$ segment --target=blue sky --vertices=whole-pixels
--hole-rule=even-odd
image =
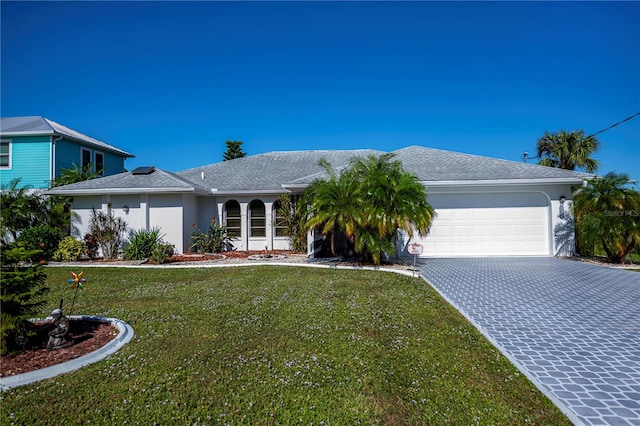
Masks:
[[[1,2],[1,116],[41,115],[137,155],[126,162],[127,169],[150,164],[172,172],[221,161],[226,140],[241,140],[248,155],[277,150],[374,148],[388,150],[417,145],[519,161],[525,151],[535,156],[535,141],[546,131],[583,129],[590,135],[640,111],[640,2],[632,2],[220,2]],[[598,172],[621,171],[640,181],[640,116],[599,135],[603,148],[594,156],[602,163]]]

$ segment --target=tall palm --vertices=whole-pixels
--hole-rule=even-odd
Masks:
[[[640,244],[640,191],[635,187],[627,174],[611,172],[603,177],[598,177],[589,181],[587,185],[579,190],[574,197],[576,221],[584,243],[603,250],[612,262],[619,263]]]
[[[595,137],[591,136],[585,138],[584,131],[580,130],[571,132],[561,130],[553,133],[547,132],[537,141],[537,155],[541,158],[539,164],[545,166],[573,170],[577,168],[583,168],[589,173],[596,172],[599,162],[590,156],[600,148],[600,143]]]

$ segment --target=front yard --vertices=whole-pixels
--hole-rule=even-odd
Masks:
[[[13,424],[268,424],[571,424],[564,415],[501,355],[491,344],[422,280],[385,272],[264,266],[211,269],[144,269],[88,268],[83,273],[88,280],[74,307],[74,312],[120,318],[133,326],[136,335],[130,343],[111,357],[73,373],[2,393],[1,424]],[[61,297],[72,300],[68,268],[47,268],[51,310]]]

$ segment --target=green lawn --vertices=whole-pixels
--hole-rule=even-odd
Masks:
[[[570,424],[569,420],[463,318],[420,279],[385,272],[264,266],[216,269],[149,269],[85,268],[84,275],[88,280],[73,312],[121,318],[133,326],[136,337],[110,358],[54,379],[3,392],[0,424],[155,424],[322,424],[326,425],[381,424]],[[47,268],[51,309],[60,297],[71,300],[70,269]]]

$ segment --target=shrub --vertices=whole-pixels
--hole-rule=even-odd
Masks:
[[[227,241],[232,240],[227,234],[227,229],[225,225],[219,224],[215,218],[213,218],[209,227],[208,231],[204,234],[195,224],[191,225],[197,229],[192,234],[193,245],[189,248],[201,253],[210,253],[221,252]]]
[[[11,249],[3,250],[2,256],[0,309],[1,313],[0,335],[1,339],[0,353],[4,354],[18,349],[17,336],[28,336],[33,333],[29,326],[29,319],[39,314],[47,302],[43,299],[50,289],[45,286],[46,276],[42,267],[37,264],[26,265],[24,261],[39,257],[38,250],[28,250],[23,246],[17,245]]]
[[[295,251],[302,251],[306,250],[307,238],[307,231],[304,227],[304,223],[306,219],[306,208],[298,207],[298,196],[289,193],[285,193],[278,198],[279,204],[276,217],[277,225],[281,226],[284,235],[290,237],[291,243],[291,248]]]
[[[30,251],[39,258],[33,258],[29,260],[48,260],[52,259],[54,254],[58,247],[63,237],[62,232],[58,229],[44,225],[40,225],[29,228],[23,230],[20,235],[17,241],[22,244],[27,251]],[[35,252],[37,249],[38,253]]]
[[[108,260],[116,258],[123,243],[123,235],[126,230],[126,223],[121,217],[114,217],[110,206],[108,206],[107,211],[92,209],[92,215],[90,221],[90,234],[92,234],[100,249],[104,258]]]
[[[85,243],[83,241],[79,241],[74,238],[70,236],[66,236],[60,243],[57,250],[54,254],[53,259],[57,261],[67,262],[72,261],[78,260],[81,256],[87,252],[87,248]]]
[[[157,245],[161,244],[164,234],[161,234],[159,228],[153,228],[150,230],[145,230],[131,231],[129,235],[129,240],[124,249],[124,255],[126,260],[143,260],[151,257]]]
[[[152,253],[151,258],[152,261],[159,264],[166,263],[169,257],[171,257],[174,253],[174,246],[171,244],[160,242],[155,247]]]

